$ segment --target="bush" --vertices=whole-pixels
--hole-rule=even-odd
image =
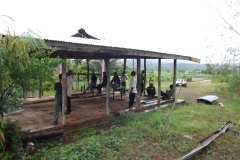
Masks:
[[[21,128],[18,122],[12,122],[8,119],[0,122],[2,123],[0,126],[0,131],[3,133],[4,137],[3,145],[0,146],[0,159],[19,159],[20,157],[19,149],[21,149],[23,145],[21,138]]]
[[[192,77],[188,77],[186,78],[187,82],[191,82],[192,81]]]
[[[233,71],[231,75],[228,76],[228,82],[229,90],[231,95],[236,97],[240,97],[240,84],[239,86],[240,82],[240,73],[237,71]]]

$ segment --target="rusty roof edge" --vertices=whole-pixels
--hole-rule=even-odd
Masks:
[[[131,48],[127,48],[116,46],[109,46],[105,44],[100,41],[96,41],[98,42],[94,44],[89,44],[78,41],[70,41],[56,40],[44,39],[47,45],[48,49],[56,48],[56,49],[60,50],[75,51],[79,51],[79,48],[71,48],[66,47],[66,44],[69,44],[73,46],[73,45],[77,46],[82,47],[82,46],[97,47],[97,50],[101,51],[108,50],[108,49],[112,51],[115,50],[115,51],[119,51],[126,52],[126,51],[135,52],[139,54],[148,53],[153,54],[151,55],[155,57],[153,58],[158,58],[173,59],[186,60],[198,63],[200,63],[200,59],[188,56],[173,54],[160,52],[147,50],[137,49]],[[56,43],[61,43],[61,46],[53,46],[54,45],[58,44]],[[165,55],[165,57],[159,57],[158,54]]]
[[[224,126],[218,131],[215,132],[210,136],[206,138],[201,142],[200,146],[194,149],[189,153],[178,160],[184,160],[188,159],[194,155],[196,153],[208,145],[215,139],[221,135],[221,134],[225,132],[232,123],[229,121],[230,122],[226,122]]]

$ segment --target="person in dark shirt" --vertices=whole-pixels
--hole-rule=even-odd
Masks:
[[[114,76],[111,81],[112,88],[116,88],[120,87],[120,79],[117,73],[118,72],[114,72]]]
[[[59,82],[56,82],[54,86],[55,93],[54,108],[54,119],[52,123],[53,125],[57,125],[58,123],[58,117],[59,107],[62,108],[62,81],[61,83],[62,79],[62,74],[59,74]]]
[[[163,99],[169,99],[173,94],[173,86],[172,83],[169,87],[171,88],[168,90],[166,90],[166,92],[161,91],[161,95]]]
[[[90,88],[91,91],[95,85],[96,87],[97,77],[93,71],[91,78],[91,81],[89,85],[85,90],[83,93],[87,93],[85,92]]]
[[[155,87],[154,88],[153,83],[150,83],[150,86],[146,88],[148,95],[149,98],[153,98],[155,96],[156,92]]]
[[[103,86],[104,88],[107,84],[107,77],[106,72],[103,72],[103,76],[102,83],[97,85],[97,87],[98,93],[95,95],[99,95],[97,94],[101,95],[101,91]]]

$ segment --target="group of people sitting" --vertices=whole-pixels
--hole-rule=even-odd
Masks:
[[[96,85],[97,81],[97,77],[93,71],[91,78],[91,81],[89,85],[83,92],[83,93],[87,93],[85,92],[90,89],[91,90],[95,88],[98,90],[97,94],[95,95],[101,95],[101,92],[102,88],[106,86],[107,84],[107,77],[106,72],[103,72],[103,76],[102,81],[100,84]],[[120,87],[120,82],[122,82],[121,85],[123,90],[123,94],[125,94],[125,90],[127,77],[125,74],[125,72],[122,72],[121,79],[120,81],[120,79],[117,73],[118,72],[114,72],[114,75],[110,83],[112,88],[116,88]]]
[[[170,89],[168,90],[166,90],[166,92],[161,91],[162,100],[163,99],[169,99],[173,94],[173,85],[170,85]],[[150,83],[149,87],[146,88],[147,93],[149,98],[153,98],[155,96],[156,92],[156,90],[154,86],[153,87],[153,83]]]
[[[91,81],[89,85],[83,92],[84,93],[90,89],[91,90],[95,88],[99,91],[98,92],[97,94],[101,94],[101,91],[103,87],[107,85],[107,77],[106,72],[103,72],[103,74],[102,83],[101,83],[97,85],[97,77],[94,72],[93,72],[91,76]]]
[[[101,83],[97,85],[97,76],[96,76],[93,71],[91,78],[91,81],[89,85],[85,90],[83,93],[87,93],[85,92],[90,89],[91,91],[94,88],[96,88],[98,91],[96,95],[101,95],[101,89],[107,85],[107,77],[106,72],[103,72],[103,74],[102,83]],[[119,77],[117,73],[118,72],[114,72],[114,75],[110,83],[112,88],[116,88],[120,87],[120,82],[123,89],[123,94],[125,94],[126,80],[128,79],[124,72],[122,72],[121,79]],[[156,90],[152,83],[150,83],[149,87],[146,88],[147,93],[149,98],[153,98],[155,96],[156,92]],[[173,85],[170,85],[170,89],[165,92],[161,91],[162,100],[163,99],[169,99],[173,94]]]

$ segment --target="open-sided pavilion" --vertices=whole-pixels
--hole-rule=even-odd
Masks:
[[[137,88],[138,92],[136,96],[136,109],[140,108],[140,103],[141,97],[140,93],[141,85],[140,87],[141,77],[141,59],[145,60],[144,61],[144,70],[146,73],[146,59],[158,59],[158,94],[157,92],[158,99],[157,104],[160,105],[161,95],[161,59],[173,59],[173,72],[174,70],[173,79],[174,92],[176,87],[175,83],[176,79],[177,60],[185,60],[200,63],[200,59],[181,55],[166,53],[155,51],[144,50],[128,48],[112,46],[105,44],[101,41],[93,40],[90,42],[84,42],[78,38],[72,37],[68,37],[70,38],[57,40],[51,39],[44,39],[48,50],[55,50],[51,55],[52,58],[59,57],[65,60],[62,64],[62,75],[63,75],[62,79],[63,93],[63,99],[62,124],[65,125],[66,123],[66,96],[66,59],[97,59],[104,60],[108,81],[106,88],[106,114],[109,115],[110,111],[110,67],[110,59],[124,59],[124,72],[126,69],[126,63],[127,59],[137,59]],[[175,101],[175,92],[172,97]]]

